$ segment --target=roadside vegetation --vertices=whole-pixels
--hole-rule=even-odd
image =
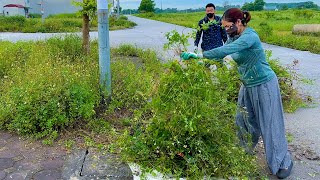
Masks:
[[[46,33],[69,32],[80,32],[82,28],[82,19],[80,15],[74,14],[60,14],[56,15],[52,15],[46,18],[42,24],[42,18],[36,15],[32,15],[36,18],[26,18],[22,16],[14,16],[8,17],[0,16],[0,32],[17,32],[32,33],[41,32]],[[118,19],[112,16],[109,19],[109,24],[110,30],[115,30],[129,28],[133,27],[137,24],[128,20],[126,16],[122,16]],[[98,23],[97,22],[97,18],[95,18],[90,21],[91,30],[97,30]]]
[[[282,10],[280,11],[252,11],[252,18],[249,24],[252,27],[258,32],[260,37],[262,41],[267,43],[281,46],[300,50],[309,51],[315,53],[320,54],[320,38],[319,33],[297,33],[292,32],[294,24],[319,24],[320,20],[320,11],[312,10]],[[164,14],[146,13],[138,14],[135,16],[152,19],[175,24],[191,28],[196,28],[199,20],[204,17],[204,12],[197,12],[193,13],[172,13]],[[215,14],[221,15],[224,13],[220,11]]]
[[[87,54],[83,52],[81,45],[83,40],[77,36],[68,36],[63,38],[52,38],[46,41],[13,43],[9,42],[0,42],[0,110],[0,129],[7,130],[23,135],[43,140],[45,144],[49,144],[63,136],[66,149],[70,149],[75,145],[97,148],[114,153],[120,153],[124,160],[139,164],[145,172],[156,170],[175,177],[186,177],[192,179],[196,179],[205,175],[209,177],[255,177],[260,176],[257,170],[255,157],[247,154],[243,149],[239,147],[234,120],[235,116],[237,95],[240,84],[235,64],[228,68],[220,63],[214,63],[218,67],[215,71],[190,60],[185,69],[176,61],[162,63],[158,60],[154,51],[139,49],[130,45],[123,45],[118,48],[111,49],[112,89],[112,100],[107,104],[100,100],[104,92],[100,92],[97,41],[91,42],[91,53]],[[273,68],[279,77],[284,103],[287,111],[291,111],[301,105],[302,99],[292,85],[292,80],[296,79],[287,68],[281,67],[277,61],[269,60]]]

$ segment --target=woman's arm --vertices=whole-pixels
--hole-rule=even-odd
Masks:
[[[210,59],[221,59],[230,54],[231,54],[242,51],[243,50],[251,47],[259,39],[255,33],[244,33],[236,40],[235,41],[225,45],[221,47],[216,48],[208,51],[204,51],[203,53],[203,57]]]

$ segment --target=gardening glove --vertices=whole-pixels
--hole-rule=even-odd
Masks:
[[[198,54],[191,52],[184,52],[179,56],[183,59],[181,60],[189,60],[190,58],[199,59],[197,58],[202,58],[202,54]]]
[[[196,63],[199,65],[204,65],[204,62],[201,60]]]

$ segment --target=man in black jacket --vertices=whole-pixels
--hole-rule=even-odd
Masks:
[[[221,27],[221,19],[220,17],[215,15],[215,5],[211,3],[210,3],[206,5],[206,16],[201,20],[200,20],[198,24],[199,28],[197,32],[196,37],[194,44],[195,47],[194,50],[196,52],[198,51],[198,47],[200,40],[202,34],[202,40],[201,47],[202,51],[206,51],[222,46],[227,40],[227,34],[224,28]]]

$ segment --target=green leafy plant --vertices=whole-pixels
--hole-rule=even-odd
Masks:
[[[0,125],[2,129],[8,129],[23,135],[29,135],[38,138],[47,137],[44,143],[49,144],[57,137],[58,132],[67,127],[72,127],[78,121],[85,121],[91,118],[95,115],[94,107],[99,101],[100,96],[99,94],[98,75],[95,61],[64,61],[64,56],[55,55],[50,55],[48,49],[59,48],[61,52],[65,46],[57,46],[49,40],[48,43],[41,42],[31,43],[20,43],[20,46],[12,43],[7,44],[7,49],[1,49],[5,51],[8,50],[15,54],[3,62],[7,62],[0,66],[4,68],[0,70],[6,78],[1,79],[0,83],[3,88],[1,88],[0,119]],[[54,42],[59,41],[57,44],[64,44],[76,40],[74,37],[66,37],[63,39],[55,39]],[[11,69],[7,69],[8,65],[10,65]]]
[[[183,51],[187,51],[187,47],[189,44],[188,39],[192,37],[192,33],[184,34],[185,33],[180,34],[177,30],[173,30],[171,31],[166,33],[165,35],[166,39],[167,37],[168,43],[164,44],[164,49],[168,50],[171,49],[176,53],[174,54],[180,55]]]
[[[260,26],[260,30],[259,32],[261,36],[265,38],[269,37],[273,35],[273,30],[272,25],[271,27],[268,23],[264,22],[261,22],[259,26]]]
[[[200,25],[202,30],[208,30],[211,25],[217,24],[219,23],[215,20],[211,21],[210,21],[206,23],[207,22],[204,22]]]
[[[197,179],[204,176],[209,177],[236,177],[255,176],[256,171],[254,158],[246,154],[243,149],[237,146],[237,140],[234,123],[234,116],[236,108],[236,103],[229,100],[231,93],[233,97],[233,84],[232,77],[226,68],[221,68],[216,71],[212,72],[195,61],[189,63],[187,68],[183,68],[176,62],[171,62],[165,65],[166,67],[165,73],[161,74],[158,90],[147,107],[151,110],[143,112],[152,112],[152,116],[147,116],[143,113],[135,117],[137,120],[130,134],[125,134],[122,140],[119,141],[126,159],[132,161],[136,162],[147,170],[157,170],[167,174],[171,174],[175,177],[186,177],[192,179]]]

